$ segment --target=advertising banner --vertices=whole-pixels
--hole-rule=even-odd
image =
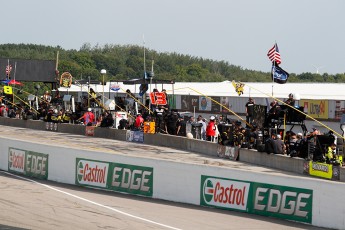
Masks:
[[[199,99],[199,111],[211,111],[212,106],[211,99],[204,96],[201,96]]]
[[[126,141],[133,142],[143,143],[144,141],[144,136],[143,132],[139,131],[133,131],[127,130],[126,133]]]
[[[209,206],[217,208],[241,211],[249,213],[286,219],[301,222],[312,223],[313,190],[299,188],[276,185],[253,182],[234,180],[230,179],[213,177],[202,175],[201,177],[200,194],[200,205],[205,206]]]
[[[304,112],[310,116],[314,118],[319,118],[328,119],[329,115],[328,114],[328,101],[326,100],[300,100],[300,105],[304,107]]]
[[[50,131],[58,131],[58,123],[48,122],[46,122],[45,125],[45,130]]]
[[[305,173],[309,175],[327,179],[338,180],[340,180],[340,166],[334,166],[331,164],[322,163],[318,162],[309,161],[305,161],[304,164],[304,173]]]
[[[115,191],[152,197],[153,187],[153,168],[123,164],[115,163],[111,163],[110,168],[110,172],[112,172],[109,182],[109,189]]]
[[[76,185],[86,186],[97,187],[113,191],[121,192],[131,194],[135,194],[145,196],[152,197],[153,193],[153,168],[149,167],[140,166],[101,161],[77,158],[76,161]]]
[[[224,145],[218,144],[217,149],[217,155],[222,158],[227,158],[231,160],[238,160],[239,152],[239,148],[237,147],[226,146]]]
[[[212,97],[213,101],[212,102],[211,101],[212,105],[211,111],[214,113],[219,113],[221,108],[220,103],[220,97]],[[219,103],[216,103],[217,102]]]
[[[194,111],[194,107],[197,111],[199,108],[199,96],[183,95],[181,95],[181,110],[186,111],[190,111],[188,112]]]
[[[225,179],[203,176],[201,178],[201,184],[200,205],[207,206],[217,207],[221,208],[234,210],[247,211],[250,187],[252,185],[248,182],[245,182],[234,180]]]
[[[47,180],[48,176],[48,154],[38,153],[36,152],[23,150],[9,147],[8,156],[8,171],[21,174],[32,177]]]
[[[94,132],[95,128],[94,126],[85,126],[85,135],[88,136],[94,136]]]
[[[97,187],[106,188],[107,186],[107,181],[109,169],[109,163],[98,161],[82,159],[77,158],[76,163],[76,184],[79,185],[85,185]]]
[[[266,216],[270,216],[299,222],[312,223],[313,190],[299,188],[275,185],[270,184],[256,183],[252,183],[251,199],[252,201],[249,207],[249,212],[255,214]]]
[[[222,113],[228,114],[230,113],[229,109],[231,108],[230,99],[229,97],[221,97],[220,100],[220,104],[222,105],[221,110]]]

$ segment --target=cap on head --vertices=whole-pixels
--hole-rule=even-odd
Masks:
[[[281,139],[281,135],[279,134],[275,136],[278,138]]]
[[[302,133],[297,133],[297,136],[301,136],[302,138]]]
[[[90,108],[88,108],[88,110],[90,113],[92,109]]]
[[[215,120],[215,116],[211,116],[210,119],[211,120]]]

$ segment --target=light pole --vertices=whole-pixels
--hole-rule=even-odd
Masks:
[[[102,84],[103,88],[102,93],[102,105],[104,108],[104,77],[106,73],[106,70],[104,69],[102,69],[100,73],[101,73],[103,77]]]

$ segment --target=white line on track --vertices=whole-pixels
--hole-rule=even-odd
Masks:
[[[159,223],[154,221],[130,214],[111,207],[92,201],[73,194],[63,191],[48,185],[23,177],[4,171],[2,171],[3,173],[22,179],[39,185],[50,189],[64,194],[75,198],[92,204],[118,213],[132,218],[140,220],[146,222],[161,226],[169,229],[180,230],[182,229],[177,228],[167,225]]]

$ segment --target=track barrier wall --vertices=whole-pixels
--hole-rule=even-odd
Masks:
[[[0,169],[33,177],[64,183],[99,188],[177,202],[227,209],[302,222],[316,226],[338,229],[345,229],[345,207],[342,203],[343,193],[345,189],[344,183],[320,179],[306,176],[274,175],[265,172],[257,173],[240,169],[217,166],[191,164],[153,159],[148,159],[101,152],[80,150],[77,146],[62,147],[52,144],[36,143],[0,138]],[[144,134],[144,144],[156,144],[193,151],[205,154],[216,156],[217,144],[179,137],[174,137],[157,134]],[[275,168],[280,168],[287,171],[302,173],[300,168],[304,160],[281,156],[271,155],[246,149],[240,149],[240,161],[243,161]],[[28,121],[0,118],[0,125],[46,130],[44,122],[38,121]],[[95,128],[95,136],[120,140],[126,140],[126,130]],[[69,125],[58,125],[58,132],[65,131],[72,134],[85,135],[85,126]]]

